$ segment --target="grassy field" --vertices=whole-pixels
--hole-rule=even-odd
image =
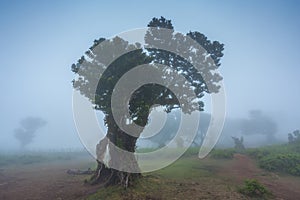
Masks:
[[[117,186],[105,188],[102,188],[96,193],[86,199],[91,200],[106,199],[113,200],[117,200],[121,199],[125,200],[150,199],[156,200],[163,199],[210,199],[213,197],[220,199],[226,198],[233,199],[245,199],[244,196],[237,191],[237,184],[233,181],[229,184],[227,178],[216,176],[217,170],[219,168],[228,161],[224,160],[224,163],[211,159],[201,160],[194,156],[184,156],[171,165],[155,172],[143,174],[143,178],[137,181],[133,187],[125,189],[121,187]]]
[[[104,188],[97,186],[91,186],[84,184],[84,180],[91,176],[70,176],[65,172],[71,168],[79,169],[96,168],[96,162],[85,152],[34,152],[23,154],[0,154],[0,199],[20,199],[27,195],[29,199],[44,199],[50,197],[54,199],[59,199],[116,200],[142,200],[187,199],[282,199],[300,199],[300,178],[297,169],[299,165],[299,150],[297,145],[276,145],[272,146],[253,149],[248,149],[242,153],[236,153],[234,149],[214,149],[206,159],[198,159],[198,152],[199,148],[189,148],[184,155],[170,166],[151,173],[144,173],[142,178],[136,181],[133,186],[126,189],[120,186],[116,186]],[[153,149],[143,149],[139,152],[153,151]]]
[[[294,189],[300,191],[300,185],[293,187],[288,185],[300,184],[300,178],[290,176],[289,174],[297,177],[300,159],[299,146],[284,144],[252,149],[247,149],[243,154],[237,154],[234,149],[216,149],[211,152],[208,158],[202,160],[197,158],[199,148],[190,148],[181,158],[171,165],[163,169],[150,173],[143,174],[143,178],[136,183],[133,187],[126,189],[117,186],[106,188],[102,188],[96,193],[87,198],[90,200],[103,199],[115,200],[120,199],[151,199],[155,200],[164,199],[279,199],[284,197],[284,199],[294,199],[290,196]],[[140,152],[152,151],[150,148],[145,150],[140,150]]]
[[[67,151],[47,152],[40,152],[36,151],[38,152],[34,152],[14,153],[8,153],[0,152],[0,167],[11,165],[25,165],[38,163],[42,163],[54,161],[62,161],[71,160],[78,157],[87,156],[88,154],[87,152],[83,151]]]

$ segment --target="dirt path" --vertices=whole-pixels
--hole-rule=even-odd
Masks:
[[[39,164],[20,166],[22,167],[14,166],[9,168],[5,168],[0,171],[0,200],[39,200],[43,199],[60,200],[70,200],[83,199],[89,194],[95,192],[97,188],[89,186],[84,185],[84,179],[88,177],[84,176],[71,176],[66,173],[67,169],[74,168],[78,167],[78,163],[81,161],[66,161],[62,162],[55,162]]]
[[[245,179],[250,178],[254,178],[258,180],[262,183],[275,195],[277,199],[291,200],[300,199],[300,179],[296,177],[285,175],[278,174],[267,172],[262,169],[258,168],[254,160],[253,160],[247,156],[239,154],[235,154],[233,160],[226,166],[219,171],[219,176],[225,176],[229,177],[233,180],[240,184],[242,184]]]

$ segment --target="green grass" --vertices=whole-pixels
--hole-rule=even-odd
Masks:
[[[227,192],[229,196],[232,193],[231,188],[227,186],[228,182],[219,177],[216,177],[215,173],[217,167],[223,163],[218,160],[208,159],[202,160],[195,156],[191,156],[191,153],[183,156],[171,165],[167,167],[151,173],[144,173],[142,178],[138,180],[130,187],[126,189],[120,186],[112,186],[105,188],[101,188],[94,194],[88,197],[88,200],[117,200],[121,199],[126,200],[136,200],[147,199],[151,200],[172,199],[175,197],[178,199],[199,199],[201,194],[204,199],[208,199],[213,196],[219,194],[219,190]],[[219,185],[216,188],[215,185]],[[193,193],[193,196],[189,195]]]
[[[156,172],[155,173],[155,174],[168,179],[183,180],[181,179],[190,180],[198,180],[200,176],[201,177],[206,177],[211,176],[214,170],[214,167],[213,167],[206,162],[202,162],[199,158],[195,157],[192,157],[188,158],[182,158],[178,160],[171,165]]]
[[[233,180],[222,176],[218,176],[217,173],[223,166],[228,166],[236,151],[233,149],[214,149],[205,160],[198,159],[198,154],[199,148],[189,148],[178,160],[169,166],[154,172],[143,174],[143,178],[139,179],[133,186],[126,189],[120,186],[115,186],[104,188],[100,188],[98,192],[88,197],[88,200],[120,200],[118,199],[128,200],[153,199],[151,200],[172,199],[176,198],[179,199],[224,199],[225,197],[231,199],[272,199],[272,194],[261,183],[254,179],[246,180],[243,186],[238,186],[238,183]],[[248,155],[256,160],[259,165],[266,170],[277,171],[281,171],[292,174],[297,174],[299,158],[300,155],[296,145],[275,145],[266,147],[247,149],[244,154]],[[154,151],[154,149],[139,149],[138,151],[144,153]]]
[[[4,153],[0,154],[0,166],[19,165],[23,165],[39,163],[47,162],[51,161],[70,160],[79,156],[87,155],[87,153],[85,152],[27,152],[29,153],[27,153],[19,154],[21,153],[11,154]]]
[[[147,175],[135,182],[133,186],[126,189],[120,186],[113,186],[102,188],[99,189],[98,192],[88,197],[87,200],[121,200],[119,199],[126,200],[131,200],[150,199],[154,199],[152,200],[158,199],[156,200],[161,199],[162,196],[161,191],[167,191],[166,188],[170,186],[166,185],[165,181],[157,177],[153,176]]]

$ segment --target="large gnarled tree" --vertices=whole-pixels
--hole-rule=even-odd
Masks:
[[[135,152],[136,142],[143,130],[141,128],[138,133],[132,134],[128,134],[120,128],[114,118],[111,103],[113,91],[117,83],[122,76],[137,66],[145,64],[154,67],[163,67],[160,78],[165,80],[168,85],[180,85],[180,87],[196,94],[195,98],[188,98],[185,93],[175,94],[167,87],[154,83],[142,85],[132,94],[128,105],[130,113],[129,119],[123,118],[127,126],[131,126],[134,123],[142,127],[146,126],[151,107],[155,105],[162,105],[167,113],[176,108],[181,108],[184,113],[190,113],[197,109],[202,111],[203,103],[200,99],[206,93],[218,92],[219,88],[217,84],[223,77],[213,71],[220,66],[220,59],[223,55],[223,45],[216,41],[212,42],[199,32],[190,32],[186,35],[193,39],[206,50],[206,55],[203,55],[202,64],[203,68],[201,73],[189,62],[182,57],[166,50],[156,47],[153,43],[159,43],[158,46],[170,44],[183,51],[190,51],[190,47],[185,45],[185,49],[179,41],[182,41],[186,36],[175,32],[171,21],[162,17],[160,18],[153,18],[147,27],[153,27],[158,29],[149,29],[145,36],[145,45],[142,49],[140,44],[130,44],[119,36],[109,40],[102,38],[95,40],[93,46],[79,59],[77,63],[72,65],[72,71],[78,75],[73,82],[73,87],[78,90],[93,103],[95,109],[103,112],[105,116],[105,123],[108,129],[106,137],[100,141],[97,147],[97,154],[98,166],[96,172],[92,178],[92,183],[102,183],[106,185],[122,184],[126,187],[131,184],[133,180],[140,176],[140,173],[129,173],[109,167],[120,160],[131,168],[136,172],[138,172],[138,165],[134,156],[123,158],[118,157],[119,148],[131,152]],[[167,67],[170,67],[177,73],[185,77],[185,81],[181,82],[171,77]],[[208,55],[214,61],[214,65],[208,64],[206,59]],[[108,163],[104,164],[105,155],[109,155],[110,159]],[[163,34],[158,30],[162,28],[169,30]],[[203,74],[207,75],[204,82]],[[120,56],[120,52],[127,52],[125,53]],[[178,102],[184,102],[184,107],[180,103]]]

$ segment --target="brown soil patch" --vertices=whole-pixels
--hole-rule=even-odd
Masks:
[[[67,174],[66,171],[71,168],[76,168],[80,165],[80,161],[72,161],[54,162],[39,164],[6,167],[0,171],[0,200],[39,200],[43,199],[60,200],[69,200],[84,199],[85,196],[96,191],[97,187],[88,186],[84,184],[84,179],[89,177],[87,176],[72,176]]]
[[[239,184],[242,184],[245,179],[253,178],[258,180],[262,183],[274,194],[276,199],[293,200],[300,199],[300,178],[282,174],[278,174],[270,172],[266,172],[265,170],[259,168],[254,160],[244,155],[239,154],[235,154],[234,159],[230,162],[224,167],[220,169],[218,173],[220,176],[224,176],[228,177]]]

